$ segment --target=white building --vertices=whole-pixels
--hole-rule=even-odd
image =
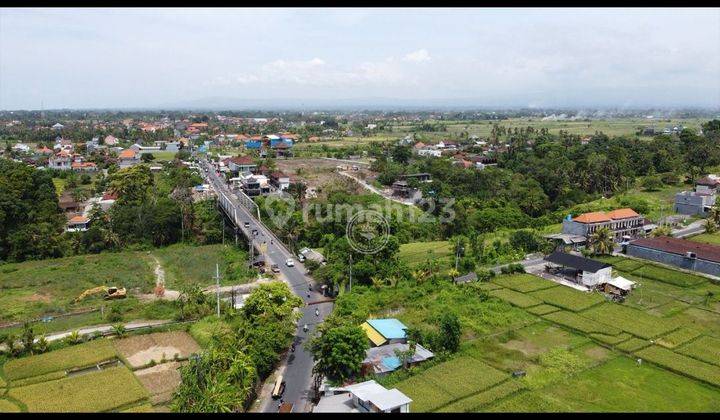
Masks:
[[[12,149],[13,151],[23,153],[27,153],[30,151],[30,147],[27,145],[22,143],[18,143],[14,145],[13,144]]]
[[[326,388],[320,400],[313,410],[314,413],[409,413],[412,400],[399,390],[394,388],[389,390],[372,380],[337,388]]]

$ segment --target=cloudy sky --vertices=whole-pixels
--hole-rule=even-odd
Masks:
[[[713,106],[720,106],[720,9],[206,9],[0,9],[0,109],[79,108],[108,107],[153,107],[207,102],[219,98],[245,100],[275,100],[332,101],[383,98],[413,102],[455,101],[483,106]]]

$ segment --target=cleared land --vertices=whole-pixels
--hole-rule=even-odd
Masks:
[[[553,282],[534,275],[526,274],[513,274],[515,275],[504,276],[500,276],[493,279],[493,282],[498,284],[506,288],[525,293],[549,288],[558,287],[559,285]]]
[[[186,359],[192,354],[200,351],[200,347],[193,339],[190,335],[183,331],[172,331],[140,335],[126,338],[114,341],[114,345],[118,352],[125,358],[132,368],[140,368],[152,363],[163,363],[161,362],[177,359]]]

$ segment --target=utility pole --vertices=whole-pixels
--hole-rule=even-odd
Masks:
[[[222,243],[224,246],[225,242],[225,221],[224,214],[222,218],[223,223],[222,234]]]
[[[350,293],[352,290],[352,270],[353,264],[352,253],[350,253],[350,263],[349,267],[350,271],[349,281],[350,289]]]
[[[216,277],[215,275],[216,283],[216,290],[217,314],[218,318],[220,315],[220,280],[219,269],[219,265],[220,264],[216,263]]]

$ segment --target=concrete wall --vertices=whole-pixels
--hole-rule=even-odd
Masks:
[[[581,223],[576,222],[571,220],[564,219],[562,223],[562,233],[580,236],[586,236],[586,225]]]
[[[704,260],[687,258],[683,256],[652,249],[636,246],[631,243],[627,247],[627,255],[645,259],[679,267],[685,269],[699,272],[716,276],[720,276],[720,263],[717,263]]]
[[[583,272],[583,279],[582,281],[584,285],[589,286],[595,286],[602,281],[607,281],[611,280],[612,267],[608,267],[598,271],[595,273],[587,272]]]
[[[686,193],[677,193],[675,196],[674,211],[679,214],[707,216],[707,212],[703,209],[707,206],[712,206],[715,202],[715,196],[703,196],[690,194]]]

